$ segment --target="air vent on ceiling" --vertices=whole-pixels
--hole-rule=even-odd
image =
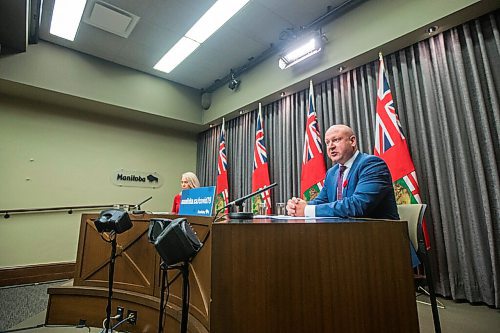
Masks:
[[[88,24],[117,35],[126,38],[129,36],[140,18],[135,15],[117,7],[102,1],[89,1],[85,10],[83,21]]]

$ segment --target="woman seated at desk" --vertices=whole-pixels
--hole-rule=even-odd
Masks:
[[[181,184],[181,190],[188,189],[196,188],[200,187],[200,183],[196,175],[192,172],[187,172],[183,174],[182,173]],[[172,209],[171,211],[175,214],[178,214],[181,201],[181,192],[174,197]]]

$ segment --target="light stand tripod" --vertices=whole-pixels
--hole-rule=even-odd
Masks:
[[[186,260],[181,266],[182,275],[183,279],[182,305],[181,330],[181,333],[186,333],[187,331],[188,316],[189,306],[189,261]]]
[[[124,232],[131,228],[132,228],[132,223],[126,211],[119,209],[110,209],[101,212],[99,217],[94,222],[96,228],[99,233],[109,232],[109,239],[112,245],[109,270],[108,283],[108,301],[106,311],[106,316],[105,331],[106,333],[110,332],[111,310],[112,291],[117,243],[116,242],[116,235]],[[104,238],[101,233],[101,237]]]
[[[189,263],[195,256],[201,248],[203,244],[198,238],[195,232],[185,218],[181,217],[174,220],[162,219],[151,219],[148,235],[149,240],[155,247],[163,261],[161,268],[163,270],[162,279],[158,333],[162,333],[163,327],[164,303],[164,298],[167,274],[165,270],[172,269],[180,269],[183,279],[181,327],[181,333],[186,333],[187,329],[189,302]],[[168,287],[173,281],[167,284]]]
[[[167,284],[166,282],[167,276],[167,267],[166,265],[163,261],[160,266],[160,268],[162,271],[161,285],[160,294],[161,292],[160,301],[159,313],[158,326],[158,333],[163,333],[163,317],[165,309],[165,292]]]
[[[113,282],[116,251],[117,246],[116,239],[116,234],[113,232],[110,233],[111,243],[112,246],[111,253],[109,270],[108,279],[108,295],[106,313],[105,333],[111,332],[109,330],[111,318],[111,307]]]
[[[185,261],[184,263],[179,266],[171,267],[172,268],[178,268],[181,270],[183,282],[182,293],[182,301],[181,324],[181,333],[187,333],[187,329],[189,306],[189,261]],[[166,282],[167,278],[167,270],[170,268],[163,262],[160,267],[162,271],[161,293],[160,300],[159,316],[158,325],[158,333],[163,333],[163,322],[165,307],[165,292],[167,285],[170,285]]]

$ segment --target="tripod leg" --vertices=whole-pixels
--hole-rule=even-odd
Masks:
[[[165,267],[165,269],[161,268],[162,269],[161,290],[160,304],[159,311],[159,312],[158,333],[162,333],[163,331],[163,322],[164,308],[165,306],[164,301],[165,295],[164,297],[166,287],[166,283],[167,271]]]
[[[108,281],[108,299],[106,311],[106,316],[105,331],[106,333],[111,332],[109,329],[110,328],[111,314],[111,309],[112,293],[113,283],[114,271],[116,251],[117,245],[116,241],[116,237],[115,235],[112,239],[112,247],[110,261]]]
[[[189,306],[189,261],[185,261],[182,267],[183,283],[182,306],[181,329],[181,333],[187,333],[188,314]]]

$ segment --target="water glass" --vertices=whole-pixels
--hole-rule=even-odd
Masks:
[[[265,202],[261,202],[259,205],[258,210],[258,215],[266,215],[267,213],[267,209],[266,204]]]
[[[286,207],[285,203],[277,203],[276,206],[276,214],[280,216],[282,216],[286,215]]]

